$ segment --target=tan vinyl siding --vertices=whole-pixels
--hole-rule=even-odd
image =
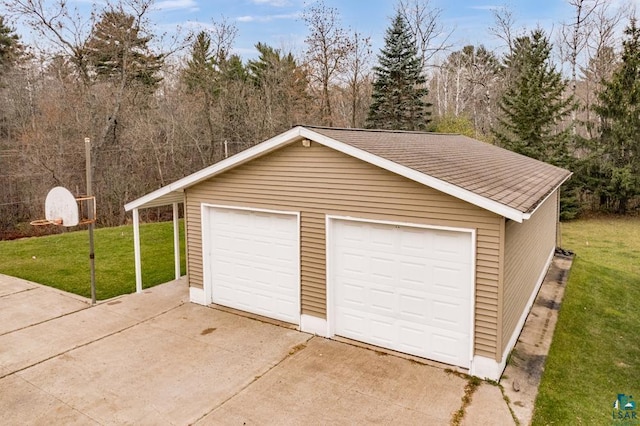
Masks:
[[[326,318],[326,241],[326,215],[334,215],[473,229],[477,230],[477,254],[475,342],[476,354],[494,358],[497,346],[498,288],[501,217],[495,214],[382,169],[315,143],[309,148],[302,147],[301,142],[297,142],[196,185],[187,190],[187,227],[190,263],[190,285],[202,288],[202,263],[200,215],[202,203],[248,207],[297,212],[301,213],[301,313]]]
[[[530,297],[538,282],[551,253],[555,247],[557,212],[557,191],[538,208],[530,220],[520,223],[510,221],[506,224],[505,237],[504,287],[502,348],[503,352],[513,333]]]
[[[314,316],[324,318],[326,315],[326,307],[325,303],[326,297],[325,272],[326,268],[325,222],[325,218],[323,213],[316,211],[315,212],[303,211],[301,215],[301,281],[302,285],[301,290],[301,298],[302,312]]]

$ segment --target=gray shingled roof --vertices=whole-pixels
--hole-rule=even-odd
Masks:
[[[569,171],[462,135],[393,131],[327,128],[304,126],[312,131],[393,162],[454,185],[525,213],[530,213],[554,190],[571,175]]]

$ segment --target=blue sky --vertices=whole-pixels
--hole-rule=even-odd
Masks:
[[[300,16],[306,5],[315,0],[156,0],[155,11],[148,17],[156,26],[156,33],[175,34],[177,28],[181,28],[181,34],[202,29],[223,18],[235,23],[238,29],[238,36],[235,43],[235,52],[241,55],[245,60],[255,57],[255,44],[260,42],[300,55],[304,50],[304,40],[307,30]],[[442,24],[445,29],[454,30],[450,40],[456,48],[468,44],[483,44],[492,49],[500,49],[500,41],[488,33],[488,27],[493,23],[491,10],[507,3],[513,12],[518,27],[532,29],[539,26],[551,33],[558,31],[560,22],[570,20],[573,12],[565,0],[431,0],[431,6],[442,10]],[[343,27],[352,29],[371,37],[375,54],[383,46],[385,31],[394,12],[395,0],[325,0],[326,5],[337,8],[342,19]],[[82,13],[88,14],[93,0],[70,0],[69,5],[79,7]],[[27,31],[22,31],[18,23],[17,30],[28,42],[30,37]],[[626,1],[638,3],[640,0],[606,0],[615,5]],[[54,0],[45,0],[47,4]],[[551,39],[556,40],[553,33]]]
[[[235,46],[237,52],[245,58],[253,57],[253,46],[259,41],[275,47],[301,52],[306,31],[305,25],[300,19],[300,13],[309,2],[297,0],[168,0],[156,2],[160,11],[154,13],[153,20],[161,24],[162,28],[169,30],[178,26],[189,28],[207,25],[224,17],[235,22],[239,31]],[[457,45],[472,44],[483,44],[495,48],[499,42],[488,33],[487,28],[492,22],[491,10],[505,3],[500,1],[495,3],[479,0],[431,0],[433,6],[442,10],[443,27],[454,29],[451,41]],[[325,0],[325,4],[337,8],[342,18],[343,25],[371,37],[376,52],[383,44],[384,34],[394,10],[395,0],[376,0],[352,1]],[[551,31],[560,21],[569,19],[572,12],[565,0],[521,0],[508,2],[515,15],[518,25],[531,29],[539,25]]]

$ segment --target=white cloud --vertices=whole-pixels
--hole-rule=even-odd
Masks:
[[[505,6],[487,5],[479,5],[477,6],[470,6],[467,8],[474,10],[497,10]]]
[[[275,7],[284,7],[289,5],[289,1],[287,0],[251,0],[252,2],[253,3],[259,5],[263,5]]]
[[[155,3],[155,9],[160,10],[177,10],[186,9],[191,11],[195,11],[200,10],[195,0],[163,0]]]
[[[293,13],[291,14],[267,15],[247,15],[238,17],[235,19],[239,22],[269,22],[277,20],[284,20],[295,19],[299,18],[299,13]]]

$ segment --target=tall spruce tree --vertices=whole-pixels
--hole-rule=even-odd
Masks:
[[[162,65],[163,55],[158,55],[151,53],[149,45],[153,37],[144,34],[143,28],[134,16],[119,10],[104,10],[95,26],[86,44],[86,56],[100,78],[128,83],[136,82],[148,87],[154,88],[162,79],[157,75]]]
[[[422,72],[420,59],[408,25],[402,15],[398,13],[393,21],[392,25],[387,31],[385,38],[385,45],[378,57],[379,65],[374,67],[375,81],[373,86],[372,101],[366,124],[367,128],[379,128],[399,130],[424,130],[429,122],[429,109],[431,105],[424,100],[429,91],[426,87],[426,80]]]
[[[632,19],[625,31],[626,38],[623,43],[622,62],[609,81],[605,81],[603,89],[599,94],[599,104],[594,108],[601,120],[601,132],[598,153],[600,160],[600,175],[602,180],[599,193],[620,213],[625,213],[629,201],[640,194],[640,33],[636,20]]]
[[[550,62],[551,45],[543,30],[537,28],[530,35],[516,38],[512,52],[504,59],[504,69],[507,87],[499,102],[499,107],[502,114],[498,119],[498,126],[492,130],[497,142],[501,146],[527,156],[561,166],[569,166],[568,145],[571,135],[569,126],[562,127],[562,121],[571,111],[574,106],[573,98],[565,96],[567,85],[561,74]]]
[[[9,27],[5,22],[4,16],[0,15],[0,75],[13,66],[24,52],[24,48],[19,39],[19,36],[14,32],[15,30]]]

